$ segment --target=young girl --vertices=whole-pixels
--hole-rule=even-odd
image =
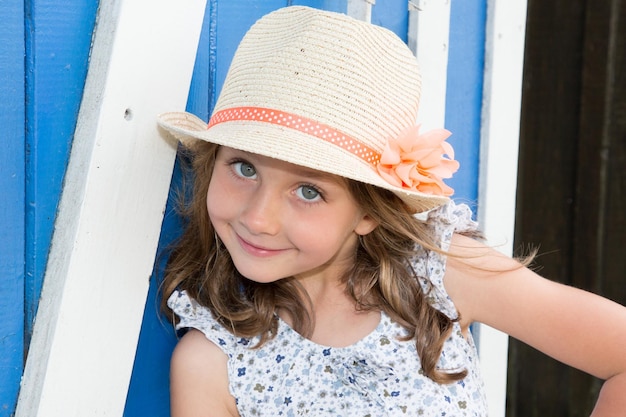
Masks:
[[[443,183],[458,167],[444,129],[423,133],[416,124],[421,82],[415,58],[405,44],[389,31],[342,15],[303,7],[286,7],[263,17],[247,33],[237,50],[209,125],[187,113],[162,114],[158,122],[190,151],[195,177],[184,235],[171,254],[164,285],[166,301],[177,322],[176,329],[189,329],[177,345],[171,362],[171,401],[173,417],[194,416],[485,416],[487,407],[469,326],[474,320],[495,327],[560,360],[606,380],[593,416],[622,416],[626,407],[626,309],[608,300],[543,279],[523,265],[480,243],[469,208],[450,201],[451,189]]]

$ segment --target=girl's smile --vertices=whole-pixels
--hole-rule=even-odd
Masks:
[[[207,210],[216,232],[229,252],[238,271],[247,278],[260,282],[269,282],[292,276],[307,276],[337,278],[353,258],[358,234],[367,234],[376,227],[376,223],[363,213],[350,194],[342,178],[274,159],[222,146],[218,152],[212,178],[207,192]]]
[[[286,251],[288,249],[272,249],[255,245],[240,236],[237,235],[237,237],[243,250],[247,251],[250,255],[263,258],[264,257],[270,257],[278,255]]]

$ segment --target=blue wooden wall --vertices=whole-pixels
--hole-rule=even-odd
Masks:
[[[445,127],[451,131],[452,135],[449,140],[455,150],[455,154],[461,165],[460,171],[447,183],[456,191],[455,198],[466,202],[476,209],[478,189],[481,115],[485,45],[487,0],[456,0],[451,3],[446,105]]]
[[[26,46],[25,54],[26,114],[25,216],[26,232],[25,282],[25,324],[27,341],[30,336],[37,309],[56,212],[75,127],[88,65],[88,59],[98,3],[98,0],[26,0],[24,4],[24,30]]]
[[[0,188],[3,192],[0,216],[0,315],[0,416],[10,416],[13,412],[23,367],[23,352],[29,341],[38,304],[57,207],[86,75],[91,40],[98,4],[98,0],[4,0],[0,4],[0,113],[2,150],[0,168]]]
[[[23,4],[16,0],[0,3],[0,127],[0,189],[2,193],[0,200],[0,402],[0,415],[9,416],[14,407],[22,369],[24,341],[24,300],[23,296],[24,280],[24,259],[25,249],[24,218],[23,214],[25,203],[24,176],[25,157],[24,136],[24,67]]]
[[[86,73],[90,43],[98,6],[98,0],[5,0],[0,3],[0,121],[1,125],[0,182],[3,197],[0,201],[0,369],[0,417],[8,417],[13,413],[23,367],[24,349],[28,344],[40,294],[54,222]],[[463,168],[451,183],[459,199],[472,202],[476,201],[484,44],[486,0],[454,0],[452,4],[448,80],[446,127],[454,133],[451,139]],[[346,0],[279,1],[275,0],[208,0],[206,12],[187,109],[206,120],[215,101],[235,48],[248,27],[258,18],[271,10],[291,4],[303,4],[313,7],[342,12],[346,10]],[[169,416],[168,381],[169,357],[176,340],[171,328],[158,313],[158,285],[164,257],[157,260],[146,307],[133,374],[124,416]],[[406,39],[408,17],[406,0],[378,1],[372,11],[372,22],[387,27]],[[177,236],[180,226],[169,201],[159,245],[162,249]],[[180,175],[175,171],[174,188]]]

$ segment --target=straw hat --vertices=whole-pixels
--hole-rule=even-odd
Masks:
[[[246,34],[236,52],[209,124],[189,113],[177,112],[161,114],[157,122],[185,145],[202,140],[274,158],[378,186],[392,191],[417,211],[424,211],[446,203],[451,189],[440,192],[417,181],[417,185],[398,181],[398,175],[380,169],[390,158],[383,154],[391,149],[396,151],[391,159],[404,159],[403,154],[412,153],[402,143],[390,142],[409,133],[409,141],[419,141],[430,134],[418,136],[415,126],[421,89],[421,79],[416,59],[403,41],[386,29],[340,14],[299,6],[291,6],[274,11],[257,21]],[[456,162],[442,157],[446,153],[453,158],[450,146],[445,142],[446,148],[436,148],[436,159],[446,164]],[[442,142],[450,133],[442,130],[438,134]],[[437,176],[437,169],[433,169],[429,175]],[[424,179],[423,169],[417,177]]]

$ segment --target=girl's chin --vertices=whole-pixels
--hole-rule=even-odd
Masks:
[[[247,274],[238,269],[238,271],[244,279],[260,284],[267,284],[279,281],[286,277],[281,277],[274,275],[263,275],[256,273],[251,273]]]

